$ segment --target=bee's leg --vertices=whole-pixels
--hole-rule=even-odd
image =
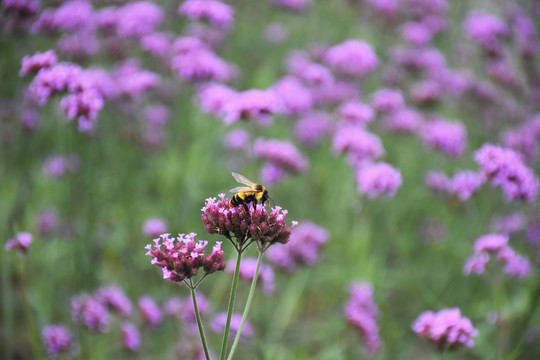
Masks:
[[[250,214],[248,207],[245,201],[243,202],[242,203],[242,204],[247,214]]]

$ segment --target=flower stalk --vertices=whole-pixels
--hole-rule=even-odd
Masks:
[[[187,280],[189,281],[185,281],[186,285],[190,288],[190,290],[192,297],[193,306],[196,318],[198,328],[206,360],[210,360],[209,352],[208,349],[205,335],[197,303],[196,288],[200,281],[194,284],[192,279]]]
[[[242,251],[237,250],[237,258],[235,270],[232,283],[227,314],[227,318],[223,337],[220,355],[220,360],[224,360],[226,355],[227,345],[230,326],[234,305],[237,287],[239,274]]]
[[[235,351],[238,343],[240,339],[243,327],[247,318],[247,317],[255,291],[257,281],[260,267],[262,259],[264,252],[258,247],[259,253],[256,268],[253,277],[247,300],[240,324],[235,338],[228,357],[227,356],[227,360],[232,360]]]

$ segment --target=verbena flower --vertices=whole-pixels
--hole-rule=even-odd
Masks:
[[[292,143],[284,140],[258,138],[254,140],[253,153],[256,158],[263,159],[276,165],[290,172],[298,173],[307,170],[309,163]]]
[[[349,289],[350,297],[348,301],[345,305],[344,311],[345,317],[349,323],[353,325],[358,332],[360,336],[365,343],[366,349],[366,356],[374,356],[380,349],[382,345],[377,324],[377,319],[379,311],[377,306],[374,302],[373,297],[373,289],[371,284],[362,282],[355,282],[350,284]]]
[[[180,15],[184,15],[190,19],[201,20],[205,20],[209,22],[218,29],[227,29],[231,26],[234,19],[234,9],[230,6],[220,1],[212,0],[187,0],[179,6],[178,11]]]
[[[246,130],[238,128],[239,129],[234,129],[228,132],[225,137],[224,142],[225,147],[232,150],[242,150],[247,151],[249,147],[250,141],[250,137],[251,137],[250,133]]]
[[[227,317],[227,313],[218,313],[213,319],[210,325],[210,327],[214,333],[223,333],[226,323]],[[231,317],[230,328],[231,337],[235,337],[238,330],[240,326],[242,315],[240,314],[233,313]],[[245,342],[254,335],[254,330],[249,321],[245,321],[240,338],[240,341]]]
[[[8,240],[5,244],[5,250],[8,251],[16,250],[22,253],[26,253],[30,244],[33,240],[32,234],[25,232],[18,232],[15,237]]]
[[[116,10],[116,31],[119,36],[126,37],[133,37],[137,38],[154,33],[156,28],[163,20],[164,16],[164,12],[161,7],[152,2],[146,1],[133,1],[135,2],[130,2]]]
[[[43,167],[44,174],[49,177],[53,179],[57,179],[61,178],[67,174],[76,173],[79,169],[80,165],[80,161],[79,157],[75,153],[70,155],[55,155],[47,157],[44,162]]]
[[[339,112],[341,119],[352,124],[361,125],[365,126],[374,119],[375,113],[373,109],[369,106],[358,101],[350,101],[343,104],[339,107]]]
[[[144,296],[139,299],[138,304],[139,309],[143,317],[145,324],[153,328],[157,327],[161,323],[163,316],[161,308],[157,304],[150,296]]]
[[[196,335],[198,331],[197,327],[196,316],[194,310],[192,299],[188,298],[174,297],[166,301],[163,307],[165,314],[174,316],[188,327],[185,329],[192,334]],[[197,294],[197,303],[199,312],[201,317],[204,317],[210,309],[210,302],[204,295],[199,292]]]
[[[500,40],[508,35],[508,27],[502,20],[491,14],[475,10],[474,10],[469,12],[465,20],[464,25],[465,30],[468,36],[484,47],[485,49],[490,51],[499,47]]]
[[[118,312],[121,316],[126,317],[130,316],[132,312],[132,305],[131,301],[120,287],[111,285],[98,289],[95,295],[96,299],[106,306],[111,310]]]
[[[432,30],[425,23],[421,22],[406,22],[401,28],[401,35],[403,39],[410,43],[414,45],[426,45],[431,41],[433,34]]]
[[[462,170],[455,174],[450,180],[448,187],[448,191],[453,194],[457,196],[461,201],[466,201],[480,188],[483,183],[484,179],[482,175],[476,172],[468,170]]]
[[[253,207],[248,207],[248,213],[243,206],[234,207],[230,208],[230,200],[225,198],[225,194],[219,194],[220,200],[213,198],[206,199],[205,205],[202,209],[203,214],[202,219],[204,225],[209,234],[218,234],[224,236],[231,241],[238,251],[253,242],[256,242],[260,250],[266,250],[271,244],[280,243],[284,244],[288,242],[292,230],[296,224],[293,220],[292,227],[287,227],[285,220],[286,210],[282,210],[279,206],[272,208],[270,214],[263,205],[257,205]]]
[[[262,182],[268,185],[272,185],[280,182],[285,180],[288,176],[288,172],[283,168],[271,162],[266,162],[260,171],[260,178]]]
[[[330,133],[333,128],[333,124],[331,116],[324,112],[316,111],[318,112],[311,112],[304,115],[298,120],[295,126],[295,135],[302,143],[309,146],[313,146],[319,143],[325,135]]]
[[[71,304],[72,318],[74,322],[83,324],[85,326],[90,330],[98,332],[107,332],[109,328],[109,320],[106,306],[96,299],[87,295],[83,295],[72,298]]]
[[[30,17],[34,16],[38,11],[40,7],[40,0],[4,0],[2,4],[4,9],[7,13],[21,18]]]
[[[163,272],[163,278],[175,282],[181,282],[196,276],[202,267],[206,275],[213,273],[217,271],[222,271],[225,267],[225,263],[223,262],[224,254],[221,248],[221,242],[216,242],[210,255],[206,256],[204,250],[209,241],[195,241],[195,233],[189,234],[180,234],[175,238],[170,236],[170,234],[163,234],[158,238],[154,239],[154,250],[151,243],[144,247],[149,251],[145,254],[152,257],[152,263],[161,267]]]
[[[224,110],[225,114],[224,121],[226,124],[230,124],[239,120],[255,120],[265,124],[274,113],[278,113],[282,111],[283,105],[280,99],[273,90],[264,90],[253,89],[238,93],[227,105],[226,103]]]
[[[288,243],[281,246],[276,246],[269,249],[267,255],[268,259],[276,266],[289,271],[294,271],[299,265],[312,266],[318,261],[320,247],[328,241],[329,235],[327,230],[311,222],[307,221],[301,223],[292,231],[290,239]]]
[[[526,258],[516,253],[508,244],[509,240],[508,235],[494,233],[481,236],[474,244],[474,253],[467,259],[462,272],[466,275],[473,273],[478,275],[483,273],[492,255],[504,263],[504,271],[508,274],[520,278],[528,276],[530,272],[530,263]]]
[[[370,44],[359,40],[348,40],[340,44],[329,48],[324,57],[324,62],[344,75],[357,76],[362,76],[374,70],[378,64],[378,58]]]
[[[458,308],[445,309],[438,312],[428,311],[421,314],[412,325],[412,329],[422,338],[435,344],[439,350],[455,350],[461,347],[465,346],[470,348],[474,346],[474,342],[473,338],[478,335],[478,330],[474,328],[470,320],[466,317],[462,316]]]
[[[68,1],[62,4],[56,9],[48,9],[43,12],[40,17],[33,26],[33,31],[39,33],[56,31],[60,30],[65,31],[75,31],[87,28],[91,25],[93,12],[93,8],[90,2],[82,0],[77,0],[73,1]]]
[[[274,84],[272,88],[274,92],[280,99],[283,106],[284,113],[291,115],[298,115],[304,113],[312,108],[314,104],[314,100],[312,94],[309,89],[304,86],[301,81],[294,77],[290,76],[283,78]]]
[[[41,334],[43,341],[44,342],[48,353],[52,355],[56,355],[70,350],[72,342],[72,338],[70,333],[67,328],[61,325],[48,325],[43,328]]]
[[[137,60],[133,59],[129,59],[118,65],[113,75],[114,82],[116,82],[119,94],[135,99],[138,99],[142,97],[143,93],[160,85],[161,79],[159,75],[141,68]]]
[[[130,351],[136,352],[139,349],[141,340],[139,331],[133,323],[129,322],[125,322],[120,326],[122,337],[122,343],[124,348]]]
[[[347,153],[352,158],[354,162],[358,162],[367,160],[372,161],[384,154],[384,149],[381,141],[379,137],[360,126],[345,125],[338,128],[334,135],[333,142],[333,148],[340,153]]]
[[[222,117],[226,115],[226,108],[230,102],[234,100],[237,95],[237,92],[230,88],[224,85],[216,83],[212,83],[208,84],[205,84],[199,88],[198,95],[201,109],[203,112],[212,114],[217,117]]]
[[[404,100],[403,95],[400,90],[396,89],[388,88],[384,88],[376,91],[372,96],[372,104],[373,108],[379,112],[383,113],[387,113],[395,111],[404,107]]]
[[[43,209],[40,213],[35,222],[35,226],[39,234],[44,235],[50,234],[52,232],[57,228],[60,222],[59,212],[55,209]]]
[[[166,221],[164,219],[158,218],[149,218],[143,223],[142,230],[144,234],[150,237],[157,237],[161,234],[163,234],[167,232],[168,225]]]
[[[425,122],[420,129],[420,135],[426,146],[441,151],[450,156],[458,157],[462,155],[467,145],[467,132],[465,126],[461,123],[437,119],[431,121]]]
[[[140,42],[142,49],[149,52],[153,55],[159,57],[165,57],[169,52],[171,48],[172,44],[172,38],[170,34],[165,33],[155,32],[141,37]]]
[[[425,184],[432,189],[439,192],[443,192],[447,191],[450,185],[450,180],[447,175],[440,171],[428,171],[425,176]]]
[[[369,163],[358,167],[357,174],[357,182],[359,191],[367,195],[368,198],[374,198],[383,195],[389,197],[393,197],[397,191],[397,190],[402,184],[402,179],[400,171],[389,164],[382,162],[378,163]]]
[[[527,221],[527,217],[523,214],[519,212],[515,212],[504,216],[498,216],[494,217],[490,223],[490,228],[492,228],[494,232],[507,234],[519,231],[525,228]]]
[[[494,186],[500,186],[508,200],[517,200],[531,202],[538,196],[539,181],[531,169],[524,164],[522,155],[513,150],[504,148],[489,144],[484,144],[475,154],[475,161],[479,164],[486,179]]]
[[[353,100],[358,99],[359,95],[359,92],[357,87],[354,83],[345,81],[334,81],[327,84],[322,85],[314,89],[314,96],[316,104],[322,106],[336,106],[342,103]]]
[[[24,76],[31,73],[36,73],[43,68],[49,68],[57,64],[57,59],[56,55],[53,50],[48,50],[48,51],[41,53],[38,52],[32,56],[24,56],[22,60],[22,64],[20,72],[20,76]]]
[[[234,72],[231,66],[208,48],[198,48],[190,51],[181,53],[173,57],[171,61],[172,69],[176,71],[181,80],[198,82],[203,81],[213,81],[222,82],[230,80],[233,76]]]
[[[423,118],[420,112],[413,109],[406,108],[402,108],[391,113],[385,114],[382,120],[382,125],[385,130],[399,132],[404,132],[410,133],[415,131],[421,126],[423,122]]]
[[[411,91],[411,97],[413,101],[417,104],[421,106],[427,106],[432,105],[439,101],[441,97],[443,88],[439,81],[429,79],[429,80],[420,81],[412,86]]]

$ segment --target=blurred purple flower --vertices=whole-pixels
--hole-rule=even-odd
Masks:
[[[236,91],[224,85],[215,83],[205,84],[198,90],[198,97],[200,102],[200,106],[203,112],[212,114],[217,117],[221,116],[225,116],[227,104],[233,102],[237,95]]]
[[[104,100],[101,94],[95,90],[84,90],[86,91],[64,96],[60,102],[60,107],[65,113],[68,119],[72,120],[76,118],[78,119],[78,125],[79,131],[83,132],[92,129],[94,125],[94,121],[97,117],[99,112],[104,105]]]
[[[155,250],[152,250],[152,244],[149,244],[144,247],[149,251],[145,254],[153,258],[151,263],[160,266],[163,272],[163,278],[175,282],[181,282],[197,275],[200,268],[204,269],[205,274],[210,274],[215,272],[224,270],[226,264],[223,262],[224,254],[221,248],[221,241],[216,242],[210,255],[206,256],[204,250],[209,242],[201,240],[195,243],[195,232],[188,234],[179,234],[177,238],[169,238],[170,234],[162,234],[160,237],[153,240]]]
[[[5,244],[5,250],[8,251],[16,250],[22,253],[26,253],[30,244],[31,244],[33,238],[31,234],[27,232],[18,232],[14,238],[10,238]]]
[[[372,121],[375,115],[374,110],[368,105],[356,100],[352,100],[343,104],[339,108],[339,112],[341,119],[352,124],[360,125],[364,126],[368,123]]]
[[[464,28],[468,36],[469,37],[477,42],[489,52],[498,51],[500,39],[506,37],[509,31],[507,26],[503,21],[492,14],[475,10],[473,10],[468,13],[464,23]]]
[[[309,163],[292,143],[284,140],[258,138],[254,140],[253,151],[255,158],[266,160],[290,172],[296,173],[305,171],[309,167]]]
[[[303,265],[312,266],[317,262],[320,247],[328,241],[329,235],[327,230],[311,222],[307,221],[305,222],[300,222],[298,226],[292,231],[290,240],[286,245],[272,247],[268,251],[268,259],[277,267],[290,271],[294,271],[297,266]]]
[[[461,156],[464,151],[467,144],[467,132],[465,127],[462,123],[443,120],[441,119],[436,119],[424,123],[420,130],[420,135],[426,145],[431,148],[441,151],[450,156],[458,157]]]
[[[417,83],[413,85],[410,91],[412,100],[419,105],[428,106],[433,104],[437,102],[440,98],[443,90],[441,85],[439,81],[431,80],[425,80]]]
[[[366,346],[366,356],[371,357],[375,355],[380,350],[382,343],[379,334],[379,330],[376,321],[379,314],[378,308],[373,299],[373,289],[371,284],[363,282],[352,282],[349,287],[350,297],[344,308],[345,317],[349,323],[353,325],[357,329],[360,336],[365,342]]]
[[[233,150],[247,150],[249,146],[250,141],[250,137],[251,137],[249,132],[241,128],[237,128],[229,131],[226,135],[224,140],[224,144],[226,148]]]
[[[168,225],[166,221],[164,219],[160,218],[149,218],[143,223],[142,230],[145,235],[151,237],[157,237],[161,234],[163,234],[167,232]]]
[[[336,81],[326,84],[322,85],[314,89],[314,96],[318,105],[327,106],[335,106],[341,103],[358,99],[359,95],[359,92],[355,84],[344,81]]]
[[[329,48],[325,55],[324,62],[344,75],[355,76],[362,76],[374,70],[378,64],[378,58],[370,44],[359,40],[348,40],[340,44]]]
[[[377,15],[389,20],[393,19],[397,14],[399,2],[398,0],[366,0],[367,4],[371,6]]]
[[[124,37],[132,37],[139,38],[154,33],[156,28],[162,21],[164,17],[164,12],[161,7],[152,2],[146,1],[133,1],[116,10],[116,31],[119,36]]]
[[[176,71],[181,80],[186,81],[215,81],[222,82],[227,81],[233,78],[234,72],[231,66],[208,48],[197,48],[179,54],[173,57],[171,61],[172,69]]]
[[[272,185],[280,182],[287,178],[288,174],[286,170],[279,166],[271,162],[267,162],[260,170],[260,178],[262,182],[268,185]]]
[[[397,191],[397,190],[402,184],[402,177],[400,171],[389,164],[382,162],[378,163],[369,163],[358,167],[357,174],[357,178],[358,190],[362,193],[366,194],[368,198],[372,199],[382,195],[389,197],[393,197]]]
[[[401,36],[408,42],[414,45],[420,46],[428,44],[431,40],[433,35],[432,31],[425,23],[419,22],[406,22],[401,28]]]
[[[304,10],[307,6],[311,4],[311,0],[273,0],[274,3],[279,6],[293,10],[298,11]]]
[[[139,298],[138,305],[140,311],[143,317],[145,324],[153,328],[154,328],[161,323],[163,315],[162,316],[162,311],[155,301],[149,296],[144,296]]]
[[[153,55],[157,57],[165,57],[169,52],[171,48],[172,44],[172,38],[170,34],[165,33],[155,32],[141,37],[140,42],[142,49],[149,52]]]
[[[367,131],[361,126],[346,125],[338,128],[334,135],[333,142],[333,148],[340,153],[348,153],[354,162],[357,162],[367,160],[371,161],[379,157],[385,152],[379,137]]]
[[[130,300],[121,288],[113,285],[102,287],[96,292],[95,297],[99,301],[109,309],[118,312],[121,316],[126,317],[130,316],[132,311],[132,304]]]
[[[291,115],[298,115],[304,113],[312,108],[314,104],[314,100],[309,89],[304,86],[296,77],[288,76],[281,79],[273,85],[272,89],[283,105],[284,113]]]
[[[423,124],[423,119],[421,113],[413,109],[406,108],[402,108],[391,113],[385,115],[382,120],[382,124],[383,128],[390,131],[401,132],[413,132],[419,128]]]
[[[263,290],[265,294],[270,294],[274,292],[275,287],[274,276],[274,272],[272,268],[268,265],[261,263],[259,271],[258,277],[262,282]],[[246,257],[241,260],[240,266],[239,273],[240,278],[251,281],[253,279],[257,263],[257,259],[253,257]],[[228,271],[233,274],[236,264],[233,259],[230,266]],[[272,250],[274,247],[268,250]]]
[[[524,215],[518,212],[517,212],[504,216],[498,216],[492,219],[490,227],[494,230],[493,231],[507,234],[519,231],[525,228],[526,223],[527,219]]]
[[[71,335],[67,328],[61,325],[48,325],[43,328],[41,334],[43,341],[45,344],[48,353],[54,356],[61,353],[69,351],[72,341]]]
[[[58,226],[59,222],[59,215],[57,210],[51,209],[42,210],[36,220],[36,227],[39,234],[43,235],[47,234],[51,232]]]
[[[212,331],[219,334],[223,333],[225,328],[227,317],[227,313],[218,313],[213,319],[210,325]],[[242,315],[240,314],[233,313],[231,317],[230,328],[230,333],[232,337],[235,337],[239,329],[241,321]],[[254,330],[250,323],[246,320],[243,327],[242,332],[240,336],[240,341],[245,342],[254,335]]]
[[[197,334],[198,330],[196,320],[196,316],[194,311],[192,299],[188,298],[172,297],[164,304],[163,308],[166,315],[173,315],[188,326],[188,330],[193,334]],[[197,296],[197,303],[200,315],[205,316],[208,312],[210,308],[209,300],[202,294],[198,291]]]
[[[453,194],[457,196],[461,201],[465,201],[469,199],[480,187],[483,183],[484,179],[482,175],[478,173],[468,170],[462,170],[455,174],[448,184],[448,191]]]
[[[76,173],[79,169],[80,165],[80,161],[79,157],[75,153],[70,155],[57,155],[51,156],[45,159],[44,163],[43,168],[45,175],[53,179],[58,179],[62,177],[68,173]]]
[[[23,110],[20,117],[20,121],[23,126],[27,129],[32,131],[37,129],[41,124],[42,119],[41,117],[41,113],[32,108],[28,108]]]
[[[330,133],[333,128],[332,118],[326,113],[317,111],[315,112],[311,112],[304,115],[299,119],[295,126],[295,133],[297,138],[306,145],[315,145],[319,143],[326,134]]]
[[[298,57],[292,57],[289,61],[291,62],[296,61],[296,63],[291,64],[288,66],[299,67],[290,70],[291,72],[299,77],[310,86],[318,88],[323,87],[331,87],[334,83],[334,77],[331,71],[326,67],[320,64],[316,63],[310,63],[309,60],[306,64],[302,63],[306,60]]]
[[[72,298],[71,304],[72,316],[73,321],[77,323],[81,323],[87,327],[90,330],[103,333],[108,331],[109,327],[109,322],[107,308],[98,300],[87,295],[83,295]]]
[[[403,108],[405,104],[403,96],[400,90],[396,89],[387,88],[383,88],[376,91],[372,96],[372,105],[375,110],[382,113],[389,113]]]
[[[24,76],[31,73],[36,73],[40,70],[44,68],[49,68],[57,64],[57,59],[56,55],[53,50],[49,50],[42,53],[37,52],[37,53],[31,56],[24,56],[21,62],[22,64],[21,69],[19,73],[20,76]]]
[[[30,17],[36,14],[40,7],[40,0],[4,0],[2,4],[4,9],[8,14],[11,13],[11,15],[18,16],[22,18],[26,17]]]
[[[449,189],[451,182],[447,175],[442,172],[438,171],[428,171],[425,176],[425,184],[430,188],[436,191],[441,192],[445,192]]]
[[[530,161],[536,157],[537,151],[538,146],[536,136],[537,138],[536,130],[532,124],[526,123],[518,127],[505,131],[502,135],[502,142],[505,147],[515,150],[521,153],[525,160]]]
[[[131,98],[138,99],[148,90],[156,87],[160,84],[161,80],[160,76],[152,72],[141,69],[137,60],[133,59],[129,59],[118,65],[113,75],[114,80],[116,83],[120,94]]]
[[[179,6],[178,11],[180,15],[183,15],[190,19],[201,20],[205,20],[207,21],[217,28],[222,29],[228,29],[231,25],[234,19],[234,9],[225,3],[215,0],[187,0]]]
[[[75,31],[87,28],[92,25],[93,13],[93,8],[91,2],[83,0],[76,0],[72,1],[67,1],[62,4],[56,9],[48,9],[43,12],[40,17],[33,26],[33,31],[39,33],[57,31]]]
[[[140,346],[140,335],[139,331],[135,325],[130,322],[126,322],[121,324],[122,341],[124,348],[130,351],[136,352]]]
[[[478,330],[473,327],[470,319],[462,316],[458,308],[445,309],[435,313],[432,311],[427,311],[421,314],[412,325],[412,329],[422,338],[434,343],[439,350],[455,350],[463,346],[470,347],[474,346],[473,338],[478,335]]]
[[[274,113],[278,113],[282,111],[282,103],[280,99],[273,90],[264,90],[252,89],[239,93],[226,104],[224,108],[225,115],[224,120],[225,124],[230,124],[239,120],[251,120],[253,119],[263,123],[269,119]]]

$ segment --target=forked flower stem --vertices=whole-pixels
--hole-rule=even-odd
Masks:
[[[227,345],[230,326],[231,319],[234,306],[235,299],[238,281],[240,265],[241,260],[242,252],[237,249],[237,255],[235,271],[233,277],[233,281],[231,287],[229,302],[226,323],[222,343],[220,355],[220,360],[224,360],[226,355]]]
[[[199,331],[203,348],[205,355],[206,360],[210,360],[209,352],[208,349],[205,336],[203,327],[197,303],[196,291],[196,287],[192,285],[194,284],[190,278],[190,286],[187,287],[189,287],[191,292],[194,310]]]
[[[255,291],[258,275],[264,252],[260,248],[256,267],[250,289],[245,307],[239,327],[235,338],[228,357],[227,356],[227,360],[232,360],[235,350],[239,341],[244,324],[246,320]]]

